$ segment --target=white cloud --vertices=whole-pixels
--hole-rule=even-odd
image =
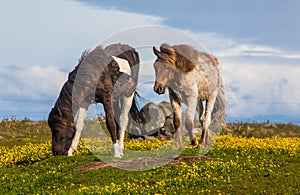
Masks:
[[[300,81],[300,66],[299,61],[297,64],[298,54],[285,53],[281,49],[266,45],[260,45],[245,43],[241,41],[232,39],[227,39],[215,33],[201,33],[184,31],[195,39],[199,41],[200,49],[208,50],[219,58],[223,71],[223,75],[226,88],[227,98],[229,103],[228,110],[228,115],[237,116],[273,115],[292,115],[296,116],[300,114],[300,88],[298,84]],[[145,81],[141,79],[145,75],[151,76],[154,80],[153,61],[144,61],[141,66],[140,76],[140,81]],[[156,102],[163,99],[151,91],[154,83],[144,85],[139,88],[150,100]],[[146,47],[144,53],[149,52],[153,52]],[[201,48],[201,43],[204,47]],[[147,79],[151,77],[144,77]]]
[[[274,65],[271,62],[267,64],[258,62],[255,64],[248,63],[247,60],[235,62],[233,59],[226,61],[223,65],[224,79],[231,97],[229,101],[231,105],[228,110],[230,115],[240,115],[245,114],[249,115],[266,114],[276,114],[299,115],[300,113],[299,109],[300,105],[300,89],[298,84],[300,81],[299,74],[300,76],[300,68],[296,66],[290,66],[286,64]]]
[[[83,50],[93,47],[97,43],[111,34],[127,28],[145,25],[161,24],[164,20],[158,17],[115,10],[110,10],[99,8],[95,8],[78,2],[67,0],[48,0],[44,1],[34,0],[23,1],[14,0],[10,1],[0,1],[0,22],[1,26],[0,37],[0,52],[2,57],[0,66],[7,65],[30,66],[34,64],[39,64],[42,66],[73,67],[76,60],[80,55]]]
[[[238,40],[223,37],[219,34],[206,32],[193,32],[186,30],[184,31],[199,41],[203,48],[198,48],[212,53],[218,57],[222,66],[228,101],[229,101],[228,114],[233,116],[244,115],[268,115],[273,114],[296,115],[300,115],[300,88],[298,84],[300,81],[300,51],[289,52],[282,49],[266,45],[255,44],[248,40]]]
[[[161,24],[163,19],[158,17],[115,10],[107,10],[100,8],[95,8],[70,0],[48,0],[44,1],[34,0],[23,1],[13,0],[11,1],[0,1],[0,23],[1,27],[0,36],[1,69],[0,76],[0,107],[1,113],[13,111],[15,113],[34,111],[44,109],[43,115],[52,107],[62,85],[66,79],[67,73],[75,67],[82,51],[86,49],[91,48],[100,41],[115,32],[127,28],[145,25]],[[53,101],[42,102],[39,100],[48,100],[53,98]]]
[[[95,8],[76,2],[68,0],[40,1],[36,0],[22,1],[13,0],[0,2],[0,23],[1,27],[0,36],[1,69],[0,76],[0,110],[11,111],[27,110],[48,109],[51,105],[37,106],[34,102],[30,104],[22,103],[17,104],[5,100],[19,99],[39,100],[53,98],[53,101],[58,95],[61,87],[67,77],[67,73],[73,69],[77,63],[77,59],[83,50],[92,47],[98,42],[115,32],[125,29],[142,25],[161,25],[165,19],[157,17],[114,10],[107,10],[100,8]],[[199,49],[208,50],[219,58],[223,68],[224,80],[230,95],[228,114],[233,115],[250,114],[300,114],[300,89],[298,83],[300,83],[300,69],[297,61],[300,57],[300,52],[288,52],[282,49],[266,45],[254,44],[249,41],[237,40],[233,38],[228,38],[216,33],[206,32],[193,32],[189,30],[182,30],[192,38],[187,40],[189,45],[196,41],[194,45]],[[147,45],[139,50],[142,62],[140,81],[144,82],[154,79],[152,46],[165,42],[156,36],[151,35],[152,31],[147,30],[149,34],[145,37],[130,34],[126,34],[128,39],[144,39],[151,42],[151,46]],[[166,97],[156,95],[152,90],[153,84],[147,83],[140,88],[148,97],[144,98],[157,102],[166,99]],[[177,40],[176,44],[183,41],[181,34],[175,33],[171,35],[165,30],[163,39],[170,41]],[[119,43],[125,39],[114,39]],[[148,75],[148,77],[141,78],[142,75]]]
[[[243,44],[239,44],[231,48],[216,52],[216,55],[220,57],[236,57],[249,56],[268,57],[277,57],[291,59],[300,59],[300,53],[287,53],[281,50],[281,49],[263,45],[257,45]]]
[[[209,52],[211,52],[215,55],[219,57],[245,57],[249,56],[260,57],[276,57],[290,59],[300,59],[300,52],[288,52],[278,48],[267,45],[263,45],[257,44],[249,43],[249,40],[237,40],[232,38],[224,37],[216,33],[206,32],[193,32],[189,30],[183,30],[185,32],[199,42],[199,44],[203,46],[203,48],[197,48],[199,49],[203,49]]]
[[[55,67],[46,67],[35,65],[36,66],[31,66],[27,68],[18,68],[16,67],[7,69],[4,73],[8,76],[1,78],[0,89],[1,87],[0,97],[7,97],[4,99],[9,99],[26,100],[30,99],[37,100],[46,100],[50,98],[54,98],[57,96],[62,85],[67,78],[67,73],[62,71]]]

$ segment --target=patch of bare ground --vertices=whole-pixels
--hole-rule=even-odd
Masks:
[[[212,159],[204,156],[189,156],[181,155],[176,157],[170,158],[157,158],[145,157],[132,160],[108,160],[104,162],[102,161],[92,162],[78,167],[73,170],[76,171],[83,171],[96,170],[108,167],[114,167],[122,169],[133,170],[141,170],[146,169],[153,168],[166,164],[177,165],[183,163],[191,163],[196,162],[202,160],[210,160]]]

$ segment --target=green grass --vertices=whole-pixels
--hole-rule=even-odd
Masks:
[[[156,194],[197,194],[201,193],[222,194],[300,194],[300,150],[298,142],[300,135],[299,127],[288,124],[283,126],[278,125],[272,130],[264,124],[245,124],[246,137],[222,136],[206,155],[206,158],[191,162],[172,163],[158,168],[145,171],[127,171],[107,166],[96,170],[84,170],[88,163],[102,163],[81,144],[79,149],[74,157],[52,157],[49,143],[45,144],[52,137],[45,121],[38,122],[22,121],[12,121],[8,120],[0,123],[0,146],[0,150],[5,148],[6,153],[0,152],[0,156],[14,159],[13,163],[0,166],[0,194]],[[243,132],[242,124],[230,124],[231,133],[239,135]],[[184,151],[184,155],[197,155],[199,148],[190,147]],[[256,135],[250,135],[247,126],[257,129]],[[269,128],[269,134],[265,134],[262,129]],[[272,137],[271,131],[276,136],[278,132],[282,137]],[[13,151],[12,157],[6,155]],[[79,172],[78,167],[84,167]],[[28,146],[34,150],[29,151]]]
[[[300,127],[294,124],[280,124],[260,123],[229,123],[223,133],[230,133],[236,135],[251,137],[257,137],[278,136],[284,136],[295,137],[300,136]]]
[[[23,145],[29,142],[34,143],[39,143],[44,142],[51,139],[51,132],[48,126],[47,121],[43,120],[45,121],[34,122],[27,119],[21,120],[16,120],[15,118],[9,119],[6,118],[0,122],[0,145],[7,146],[11,147],[17,145]]]

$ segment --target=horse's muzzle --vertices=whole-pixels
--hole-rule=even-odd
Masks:
[[[154,91],[158,94],[164,94],[165,92],[165,88],[161,83],[159,84],[156,83],[153,89],[154,89]]]

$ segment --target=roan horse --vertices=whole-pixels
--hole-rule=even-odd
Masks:
[[[200,52],[188,45],[179,45],[171,46],[165,43],[160,46],[160,52],[153,46],[153,51],[157,58],[154,64],[156,78],[154,87],[154,91],[159,94],[164,94],[167,87],[170,95],[169,96],[173,111],[173,120],[175,131],[175,139],[178,146],[181,146],[181,140],[180,127],[182,120],[181,102],[187,105],[186,117],[184,125],[188,131],[192,145],[198,145],[198,142],[193,131],[195,114],[197,109],[199,114],[199,120],[202,125],[202,133],[200,141],[200,144],[204,146],[208,146],[208,129],[210,125],[212,116],[217,118],[222,125],[225,125],[225,110],[226,104],[224,94],[224,88],[221,73],[221,68],[216,57],[208,53]],[[205,111],[204,108],[203,102],[205,102]]]
[[[114,152],[114,157],[122,158],[124,146],[124,135],[127,125],[129,112],[134,119],[138,112],[135,98],[136,94],[135,90],[137,85],[140,61],[138,53],[131,47],[121,44],[116,44],[108,46],[104,50],[100,45],[90,51],[84,51],[78,64],[73,71],[69,73],[68,79],[63,86],[54,107],[49,114],[48,123],[52,132],[52,147],[53,155],[67,155],[71,156],[76,149],[83,129],[84,123],[87,113],[88,106],[92,103],[102,103],[106,116],[106,124],[112,139]],[[77,117],[76,124],[73,123],[77,112]]]

